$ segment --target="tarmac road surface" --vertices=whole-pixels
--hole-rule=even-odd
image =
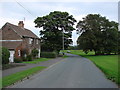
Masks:
[[[26,80],[22,82],[16,84],[10,87],[13,88],[117,88],[117,85],[106,78],[104,74],[89,60],[80,56],[69,54],[67,54],[71,57],[66,58],[44,70],[39,73],[38,73]]]

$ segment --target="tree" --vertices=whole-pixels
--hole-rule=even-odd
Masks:
[[[47,51],[55,51],[55,50],[59,52],[62,48],[63,33],[64,31],[64,39],[65,47],[66,49],[69,45],[70,44],[72,43],[72,38],[71,40],[72,35],[72,31],[74,30],[73,26],[76,21],[73,17],[74,16],[70,15],[66,12],[54,11],[55,12],[50,12],[50,14],[42,17],[39,17],[34,21],[36,25],[35,27],[42,28],[42,30],[40,30],[40,34],[42,37],[41,36],[42,42],[42,50]]]
[[[83,17],[83,20],[79,21],[77,25],[78,30],[76,31],[81,34],[78,39],[77,42],[79,47],[83,49],[83,51],[85,51],[87,53],[92,50],[94,50],[96,55],[106,54],[110,54],[112,52],[116,53],[117,49],[116,47],[117,45],[117,39],[118,27],[118,23],[117,23],[113,21],[109,21],[109,20],[105,18],[107,17],[102,17],[101,15],[97,14],[91,14],[87,15],[84,19]]]
[[[71,50],[78,50],[78,46],[70,46],[66,49]]]
[[[1,55],[0,56],[2,56],[2,64],[8,64],[9,62],[10,53],[8,49],[4,47],[0,48],[2,49],[2,53],[0,53]]]
[[[111,54],[109,53],[113,53],[117,54],[118,50],[118,23],[117,23],[113,21],[109,22],[109,26],[108,24],[109,28],[106,28],[106,31],[103,31],[103,38],[104,36],[103,41],[104,49],[104,53]]]

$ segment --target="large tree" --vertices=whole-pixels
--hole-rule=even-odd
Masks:
[[[117,53],[117,39],[118,35],[117,37],[118,29],[118,23],[117,23],[113,21],[109,21],[109,20],[105,18],[107,17],[102,17],[101,15],[97,14],[91,14],[87,15],[84,19],[83,17],[83,20],[79,21],[77,25],[78,30],[76,31],[81,34],[78,39],[77,42],[79,47],[83,49],[86,53],[90,51],[90,50],[94,50],[96,55],[103,54],[110,54],[112,52]]]
[[[76,21],[73,17],[74,16],[70,15],[66,12],[54,11],[55,12],[50,12],[50,14],[42,17],[39,17],[34,21],[36,25],[35,27],[42,28],[40,31],[40,33],[42,41],[42,50],[49,51],[53,51],[55,50],[59,52],[62,48],[63,33],[64,31],[64,45],[66,49],[69,45],[70,44],[72,43],[72,38],[71,40],[72,35],[72,31],[74,30],[73,26]]]

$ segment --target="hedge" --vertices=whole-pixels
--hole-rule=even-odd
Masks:
[[[2,56],[2,64],[8,64],[9,62],[10,53],[8,49],[4,47],[2,47],[2,53],[0,53],[1,55],[0,56]]]
[[[48,58],[56,58],[57,57],[57,53],[55,52],[41,52],[41,57]]]
[[[21,63],[22,61],[22,59],[20,58],[14,58],[14,62],[17,63]]]

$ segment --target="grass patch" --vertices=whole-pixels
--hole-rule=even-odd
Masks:
[[[91,55],[95,55],[96,54],[92,51],[87,54],[86,54],[81,50],[69,50],[70,52],[70,54],[80,55],[81,56]],[[61,50],[61,52],[64,51],[62,52],[67,53],[68,50],[63,50],[65,51]]]
[[[92,51],[87,54],[86,54],[81,50],[70,50],[71,52],[69,53],[82,56],[89,59],[90,60],[98,67],[104,72],[108,79],[109,79],[116,82],[116,83],[120,85],[120,75],[117,74],[120,74],[120,71],[118,71],[118,55],[103,55],[95,56],[95,53]],[[67,52],[67,50],[63,51],[66,52]]]
[[[26,63],[35,64],[41,62],[50,60],[50,58],[41,58],[31,61],[25,61],[21,63]]]
[[[70,56],[64,55],[63,54],[63,58],[66,58]]]
[[[44,69],[45,68],[47,68],[43,66],[39,66],[37,67],[36,67],[26,70],[19,72],[18,72],[14,74],[12,74],[8,76],[3,77],[2,81],[3,80],[2,84],[4,88],[5,87],[11,85],[16,82],[26,77],[35,73]]]

